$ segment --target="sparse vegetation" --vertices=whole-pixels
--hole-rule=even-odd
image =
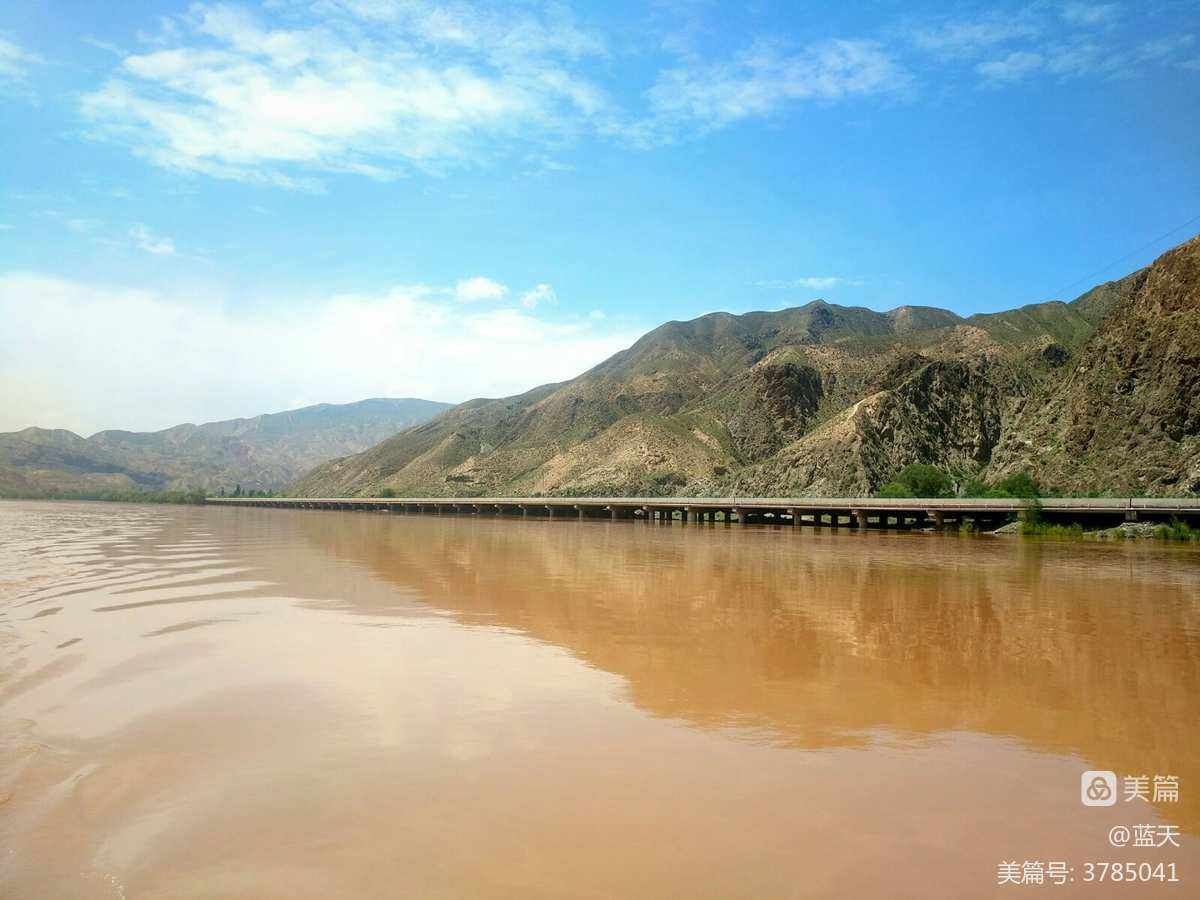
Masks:
[[[0,498],[9,499],[53,500],[81,500],[115,502],[180,504],[202,504],[206,497],[206,491],[194,490],[144,491],[138,490],[82,491],[8,492],[1,493]]]
[[[1195,541],[1200,540],[1200,529],[1178,519],[1173,519],[1171,523],[1166,525],[1161,525],[1153,532],[1156,538],[1164,540],[1174,540]]]
[[[1022,515],[1021,530],[1022,535],[1059,539],[1130,540],[1151,537],[1162,540],[1185,541],[1200,541],[1200,529],[1176,518],[1169,523],[1152,526],[1127,523],[1123,526],[1087,531],[1082,523],[1049,523],[1042,517],[1040,503],[1028,506]]]
[[[1026,521],[1022,522],[1021,535],[1045,537],[1059,539],[1082,539],[1086,533],[1080,523],[1062,524],[1050,523],[1043,521]]]

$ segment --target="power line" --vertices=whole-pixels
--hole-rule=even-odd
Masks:
[[[1101,274],[1113,266],[1133,256],[1154,245],[1178,231],[1200,221],[1200,215],[1197,215],[1137,248],[1101,267],[1094,272],[1082,277],[1049,295],[1052,298],[1061,298],[1070,290],[1082,282],[1087,282]]]

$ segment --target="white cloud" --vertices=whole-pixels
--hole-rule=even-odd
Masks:
[[[523,293],[521,297],[521,306],[527,309],[533,309],[540,305],[557,303],[557,295],[552,285],[545,283],[539,283],[533,288]]]
[[[0,84],[7,82],[22,82],[26,77],[30,67],[42,63],[42,59],[37,54],[27,51],[11,40],[0,35]]]
[[[172,255],[176,252],[172,239],[154,235],[144,224],[137,224],[131,228],[129,233],[134,242],[135,246],[144,251],[156,255]]]
[[[609,103],[603,91],[567,70],[565,63],[581,55],[603,53],[603,45],[576,28],[564,14],[540,19],[527,12],[504,17],[422,3],[328,3],[290,28],[269,28],[244,8],[198,4],[163,36],[167,48],[127,56],[109,81],[83,98],[82,111],[99,135],[125,143],[158,165],[227,178],[269,182],[288,187],[313,187],[312,173],[350,172],[388,179],[415,167],[434,170],[478,161],[505,143],[540,142],[564,137],[604,113]]]
[[[317,402],[346,402],[374,396],[415,396],[453,402],[479,396],[507,396],[543,383],[569,379],[635,341],[637,333],[602,329],[590,321],[551,321],[521,308],[463,307],[450,298],[451,290],[403,287],[376,294],[336,294],[308,307],[241,313],[211,299],[86,283],[31,273],[0,275],[0,320],[13,325],[0,330],[0,381],[6,385],[6,402],[0,406],[0,431],[36,424],[88,432],[104,427],[150,429],[285,409]]]
[[[1120,17],[1120,5],[1115,3],[1093,4],[1078,2],[1070,2],[1065,4],[1061,11],[1062,19],[1072,25],[1090,27],[1110,25]]]
[[[906,89],[911,78],[880,45],[869,41],[831,40],[810,46],[796,53],[786,53],[774,44],[761,42],[730,61],[682,66],[664,71],[647,94],[655,118],[648,129],[653,133],[655,123],[692,122],[704,128],[719,128],[742,119],[768,116],[795,102],[807,100],[834,100],[848,97],[875,95]]]
[[[987,80],[996,83],[1010,83],[1020,81],[1043,67],[1045,60],[1040,53],[1025,51],[1013,51],[1003,58],[984,62],[976,66],[977,73]]]
[[[466,302],[491,301],[503,299],[509,292],[507,286],[488,278],[481,276],[476,276],[456,282],[454,293],[458,300]]]

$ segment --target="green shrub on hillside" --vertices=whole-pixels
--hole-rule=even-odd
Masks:
[[[914,463],[904,467],[895,479],[882,485],[874,494],[879,497],[921,497],[928,498],[953,496],[953,482],[948,474],[932,465]]]
[[[967,498],[1003,498],[1030,499],[1043,496],[1047,493],[1029,472],[1021,472],[1007,477],[990,486],[978,477],[968,479],[961,488],[959,496]]]
[[[1018,498],[1035,498],[1043,495],[1042,488],[1034,477],[1029,472],[1020,472],[1002,479],[995,487],[999,491],[1003,492],[1003,495]]]

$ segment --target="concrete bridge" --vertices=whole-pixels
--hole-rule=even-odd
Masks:
[[[427,497],[423,498],[208,498],[207,503],[226,506],[368,511],[401,514],[458,515],[508,517],[637,519],[657,522],[766,524],[888,529],[937,528],[967,524],[979,528],[994,528],[1025,513],[1029,503],[1017,499],[817,498],[517,497]],[[1042,517],[1048,521],[1077,522],[1102,527],[1128,521],[1166,522],[1174,518],[1200,524],[1200,499],[1106,498],[1048,498],[1040,501]]]

